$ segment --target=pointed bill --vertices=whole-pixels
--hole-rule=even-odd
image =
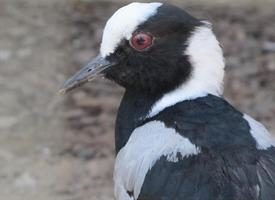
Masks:
[[[81,86],[87,82],[91,81],[92,80],[96,77],[104,70],[114,65],[115,64],[111,62],[100,56],[98,56],[81,69],[74,75],[70,78],[64,82],[59,91],[60,94],[64,94],[69,91],[80,86]]]

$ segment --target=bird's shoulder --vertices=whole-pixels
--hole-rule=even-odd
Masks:
[[[250,132],[251,128],[249,122],[245,119],[244,114],[239,111],[222,98],[211,95],[205,97],[187,101],[183,101],[165,109],[157,115],[147,121],[159,121],[165,124],[166,127],[174,129],[179,134],[187,138],[197,146],[214,150],[226,150],[226,148],[239,147],[256,147],[256,142]]]
[[[173,131],[185,139],[185,144],[181,143],[180,145],[187,145],[189,148],[180,148],[174,145],[174,150],[178,150],[176,153],[176,159],[169,160],[169,154],[162,155],[154,164],[147,173],[138,199],[164,199],[173,196],[177,199],[200,199],[207,200],[220,199],[249,200],[253,199],[270,200],[275,199],[275,140],[261,124],[247,115],[240,112],[223,99],[212,96],[191,101],[180,103],[163,111],[142,126],[147,128],[142,130],[148,134]],[[164,123],[164,126],[157,128],[154,126],[148,127],[154,122]],[[167,144],[170,140],[165,140]],[[193,153],[187,151],[191,149]],[[176,140],[180,139],[175,137]]]

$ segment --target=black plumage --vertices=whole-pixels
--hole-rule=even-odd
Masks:
[[[250,128],[246,120],[242,117],[243,115],[224,100],[218,97],[208,95],[207,97],[199,98],[195,100],[182,102],[164,110],[154,117],[148,120],[156,120],[164,122],[166,126],[176,129],[178,133],[189,139],[195,145],[201,147],[201,153],[187,158],[180,158],[178,163],[169,162],[165,157],[161,158],[147,174],[139,199],[161,199],[214,200],[218,199],[227,200],[249,200],[253,199],[266,200],[270,200],[275,199],[275,151],[274,147],[263,151],[257,149],[255,140],[250,133]]]
[[[237,110],[222,98],[211,95],[193,100],[184,101],[167,108],[152,118],[143,119],[154,100],[149,99],[126,92],[120,107],[117,120],[116,138],[117,152],[125,145],[133,130],[151,121],[159,121],[164,122],[167,127],[175,129],[179,134],[189,139],[192,143],[201,148],[201,154],[183,158],[179,155],[179,162],[169,162],[165,156],[161,157],[147,174],[140,194],[138,200],[166,199],[205,200],[275,200],[275,148],[272,147],[266,150],[261,150],[257,149],[256,141],[251,134],[248,122],[243,118],[243,114]],[[132,123],[124,124],[126,119],[135,119],[128,121]]]
[[[81,85],[100,73],[109,79],[124,87],[126,90],[119,109],[116,122],[115,139],[117,158],[115,168],[115,195],[118,200],[266,200],[275,200],[275,139],[259,124],[234,108],[220,96],[224,65],[222,51],[208,23],[197,19],[180,9],[170,5],[156,4],[143,4],[133,3],[119,11],[110,19],[115,24],[107,23],[107,36],[112,38],[113,34],[117,36],[117,43],[111,46],[103,40],[103,50],[97,58],[86,66],[64,84],[63,92]],[[149,38],[149,42],[142,51],[133,47],[127,31],[121,28],[130,28],[127,19],[124,27],[117,28],[127,15],[133,13],[133,20],[139,21],[143,10],[137,10],[135,6],[147,10],[143,14],[150,17],[138,25],[131,34],[132,39],[136,34],[141,33],[148,36],[140,40],[141,44]],[[122,20],[119,25],[116,19]],[[172,159],[167,159],[172,154]]]
[[[154,45],[146,51],[138,52],[132,48],[127,40],[123,39],[115,52],[106,58],[120,64],[115,67],[110,68],[104,71],[104,75],[109,79],[114,81],[129,90],[145,94],[151,96],[158,96],[174,89],[189,78],[192,70],[192,68],[187,56],[182,53],[186,48],[185,44],[195,28],[203,24],[201,21],[193,17],[186,12],[176,7],[168,5],[163,5],[158,10],[158,14],[150,18],[145,22],[139,25],[135,31],[136,32],[143,32],[152,34],[154,37]]]

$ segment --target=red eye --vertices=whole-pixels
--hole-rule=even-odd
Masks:
[[[133,36],[132,37],[130,41],[131,46],[135,49],[139,51],[142,51],[146,49],[152,45],[153,41],[153,37],[151,35],[144,33],[138,33]]]

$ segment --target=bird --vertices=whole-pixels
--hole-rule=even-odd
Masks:
[[[99,55],[64,83],[60,89],[60,93],[65,93],[86,83],[98,76],[103,76],[119,85],[125,89],[117,114],[115,132],[115,148],[116,158],[114,166],[114,195],[116,200],[275,200],[275,139],[262,124],[246,114],[239,111],[223,98],[223,83],[225,63],[222,48],[214,33],[211,23],[205,20],[198,19],[179,7],[165,3],[139,3],[135,2],[118,9],[108,20],[103,31]]]

